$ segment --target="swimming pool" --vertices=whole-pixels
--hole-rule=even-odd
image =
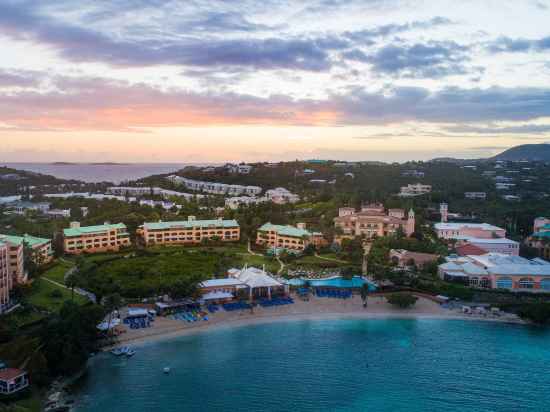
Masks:
[[[376,290],[376,285],[370,282],[366,279],[360,276],[354,276],[350,279],[346,279],[341,276],[338,276],[325,279],[312,279],[308,280],[310,286],[315,287],[322,287],[345,288],[358,288],[362,287],[365,283],[369,285],[369,289],[372,291]],[[302,286],[305,284],[305,280],[300,278],[293,279],[289,279],[287,283],[292,286]]]

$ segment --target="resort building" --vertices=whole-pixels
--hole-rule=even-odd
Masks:
[[[170,210],[174,208],[178,209],[178,210],[182,208],[182,206],[173,202],[168,201],[156,200],[144,199],[139,201],[140,206],[148,206],[153,208],[157,207],[161,207],[165,210]]]
[[[487,196],[486,192],[465,192],[464,194],[465,198],[470,199],[476,199],[485,200]]]
[[[405,177],[409,177],[422,178],[425,176],[425,172],[416,170],[406,170],[401,173],[401,176]]]
[[[14,267],[23,266],[18,264],[19,258],[19,252],[23,253],[24,246],[30,247],[35,253],[35,263],[39,265],[49,263],[53,258],[52,241],[49,239],[36,237],[26,234],[22,236],[10,235],[4,235],[0,234],[0,241],[6,242],[14,248],[14,256],[18,256],[16,261],[14,261]]]
[[[263,189],[260,187],[254,186],[232,185],[221,183],[201,181],[192,179],[190,179],[175,175],[170,175],[166,179],[177,185],[182,185],[188,189],[195,191],[200,191],[211,194],[237,196],[244,195],[255,196],[261,193]]]
[[[244,164],[238,164],[240,165],[232,164],[226,164],[226,168],[230,173],[239,174],[250,174],[253,168],[253,166]]]
[[[308,231],[303,223],[298,224],[297,227],[286,225],[275,225],[270,223],[266,223],[258,229],[256,244],[265,246],[277,250],[281,249],[291,251],[296,251],[300,252],[310,245],[317,247],[323,245],[325,241],[322,233]]]
[[[461,222],[455,223],[441,222],[434,225],[435,230],[438,237],[443,239],[454,240],[469,238],[479,238],[483,239],[500,238],[504,238],[506,235],[506,230],[486,223],[471,223]]]
[[[426,253],[414,252],[402,249],[391,249],[390,252],[390,260],[399,267],[403,268],[411,266],[423,267],[425,265],[437,261],[440,255]]]
[[[519,243],[515,241],[505,238],[492,238],[488,239],[484,238],[473,238],[469,237],[462,240],[458,241],[467,244],[472,245],[484,250],[486,254],[487,253],[499,253],[507,255],[518,256],[519,254]]]
[[[238,279],[231,277],[232,278],[211,279],[203,281],[199,285],[200,291],[202,294],[202,299],[207,302],[214,302],[218,303],[232,300],[240,290],[248,289],[247,285]]]
[[[130,196],[136,197],[151,196],[161,196],[165,198],[170,197],[183,197],[189,199],[195,197],[195,195],[161,188],[159,187],[142,187],[114,186],[107,189],[108,193],[119,196],[123,196],[125,200]]]
[[[265,196],[268,200],[276,204],[283,204],[292,203],[290,204],[296,203],[300,200],[299,196],[282,187],[279,187],[274,189],[268,190],[266,191]]]
[[[221,219],[205,220],[196,220],[194,216],[189,216],[187,221],[156,222],[144,223],[138,230],[138,234],[142,239],[146,246],[155,245],[197,244],[205,240],[219,240],[225,242],[237,242],[240,238],[240,226],[236,220],[225,220]]]
[[[10,300],[10,292],[13,286],[13,282],[10,273],[9,253],[9,249],[8,244],[0,240],[0,315],[9,308]]]
[[[550,292],[550,263],[539,259],[530,260],[517,256],[512,256],[495,253],[490,253],[485,255],[475,256],[471,255],[462,257],[452,256],[446,258],[447,262],[439,266],[438,271],[440,277],[448,281],[456,281],[474,287],[481,288],[504,289],[515,291],[539,291]]]
[[[415,214],[411,208],[408,213],[406,218],[404,209],[390,209],[387,212],[382,204],[371,204],[363,207],[359,213],[353,208],[345,207],[339,209],[339,216],[334,219],[335,227],[341,229],[344,235],[351,236],[364,236],[368,238],[387,236],[396,234],[400,229],[406,236],[410,236],[414,233],[415,227]]]
[[[0,394],[5,396],[12,395],[25,389],[29,386],[29,381],[27,372],[19,369],[11,368],[4,368],[0,370]]]
[[[231,197],[225,199],[225,206],[231,208],[229,209],[235,210],[242,206],[248,206],[254,204],[259,204],[267,202],[269,200],[265,197],[240,196],[238,197]]]
[[[63,236],[64,252],[68,254],[95,253],[115,251],[119,251],[120,248],[130,246],[130,238],[126,227],[123,223],[113,224],[106,223],[102,225],[82,227],[79,222],[72,222],[70,228],[64,229]]]
[[[526,239],[526,243],[528,246],[537,250],[539,256],[545,259],[550,260],[550,219],[543,217],[537,217],[534,222],[532,235]]]
[[[46,213],[50,208],[51,204],[47,202],[38,202],[36,203],[28,201],[16,201],[18,202],[11,203],[7,205],[7,209],[11,214],[24,215],[28,211],[40,213]]]
[[[423,195],[432,192],[432,186],[419,183],[415,184],[408,184],[407,186],[401,187],[400,192],[397,196],[404,197],[413,197]]]
[[[70,218],[71,216],[71,210],[69,209],[51,209],[44,213],[49,217],[56,219],[54,218]]]
[[[3,235],[0,235],[0,241],[6,244],[8,252],[8,269],[10,278],[13,285],[26,283],[28,276],[24,267],[24,244],[19,237]]]

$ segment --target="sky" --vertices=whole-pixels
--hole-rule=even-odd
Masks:
[[[0,9],[0,162],[39,162],[62,161],[180,162],[269,161],[320,158],[324,159],[397,161],[422,160],[445,156],[472,158],[490,156],[517,144],[550,142],[550,0],[257,0],[195,0],[173,1],[149,0],[1,0]]]

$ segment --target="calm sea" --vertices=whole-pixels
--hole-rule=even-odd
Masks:
[[[287,411],[298,412],[323,411],[473,411],[550,411],[550,331],[520,326],[479,322],[432,320],[378,320],[339,320],[278,323],[213,331],[138,347],[136,355],[132,359],[116,358],[109,354],[102,354],[93,359],[87,375],[75,389],[77,394],[77,410],[82,412],[145,411]],[[171,367],[171,374],[162,374],[165,366]]]
[[[5,163],[1,165],[17,169],[40,173],[50,175],[64,179],[74,179],[92,183],[97,182],[109,182],[118,183],[129,180],[133,180],[157,174],[162,174],[174,172],[184,167],[184,164],[166,163],[161,163],[149,164],[145,163],[131,164],[102,165],[86,164],[62,164],[40,163]]]

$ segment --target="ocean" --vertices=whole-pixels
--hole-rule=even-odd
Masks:
[[[550,372],[550,331],[531,327],[484,322],[428,319],[371,319],[367,320],[335,320],[286,322],[222,329],[139,346],[133,359],[117,358],[107,353],[93,357],[88,374],[75,386],[77,401],[76,410],[81,412],[144,411],[274,411],[310,412],[317,411],[457,411],[461,412],[526,411],[550,411],[550,392],[548,388]],[[171,374],[163,374],[163,367],[171,367]]]
[[[170,163],[153,163],[117,164],[64,164],[42,163],[4,163],[0,165],[16,169],[23,170],[50,175],[64,179],[74,179],[90,183],[103,182],[111,182],[117,184],[125,181],[138,179],[157,174],[163,174],[177,171],[184,167],[184,164]]]

